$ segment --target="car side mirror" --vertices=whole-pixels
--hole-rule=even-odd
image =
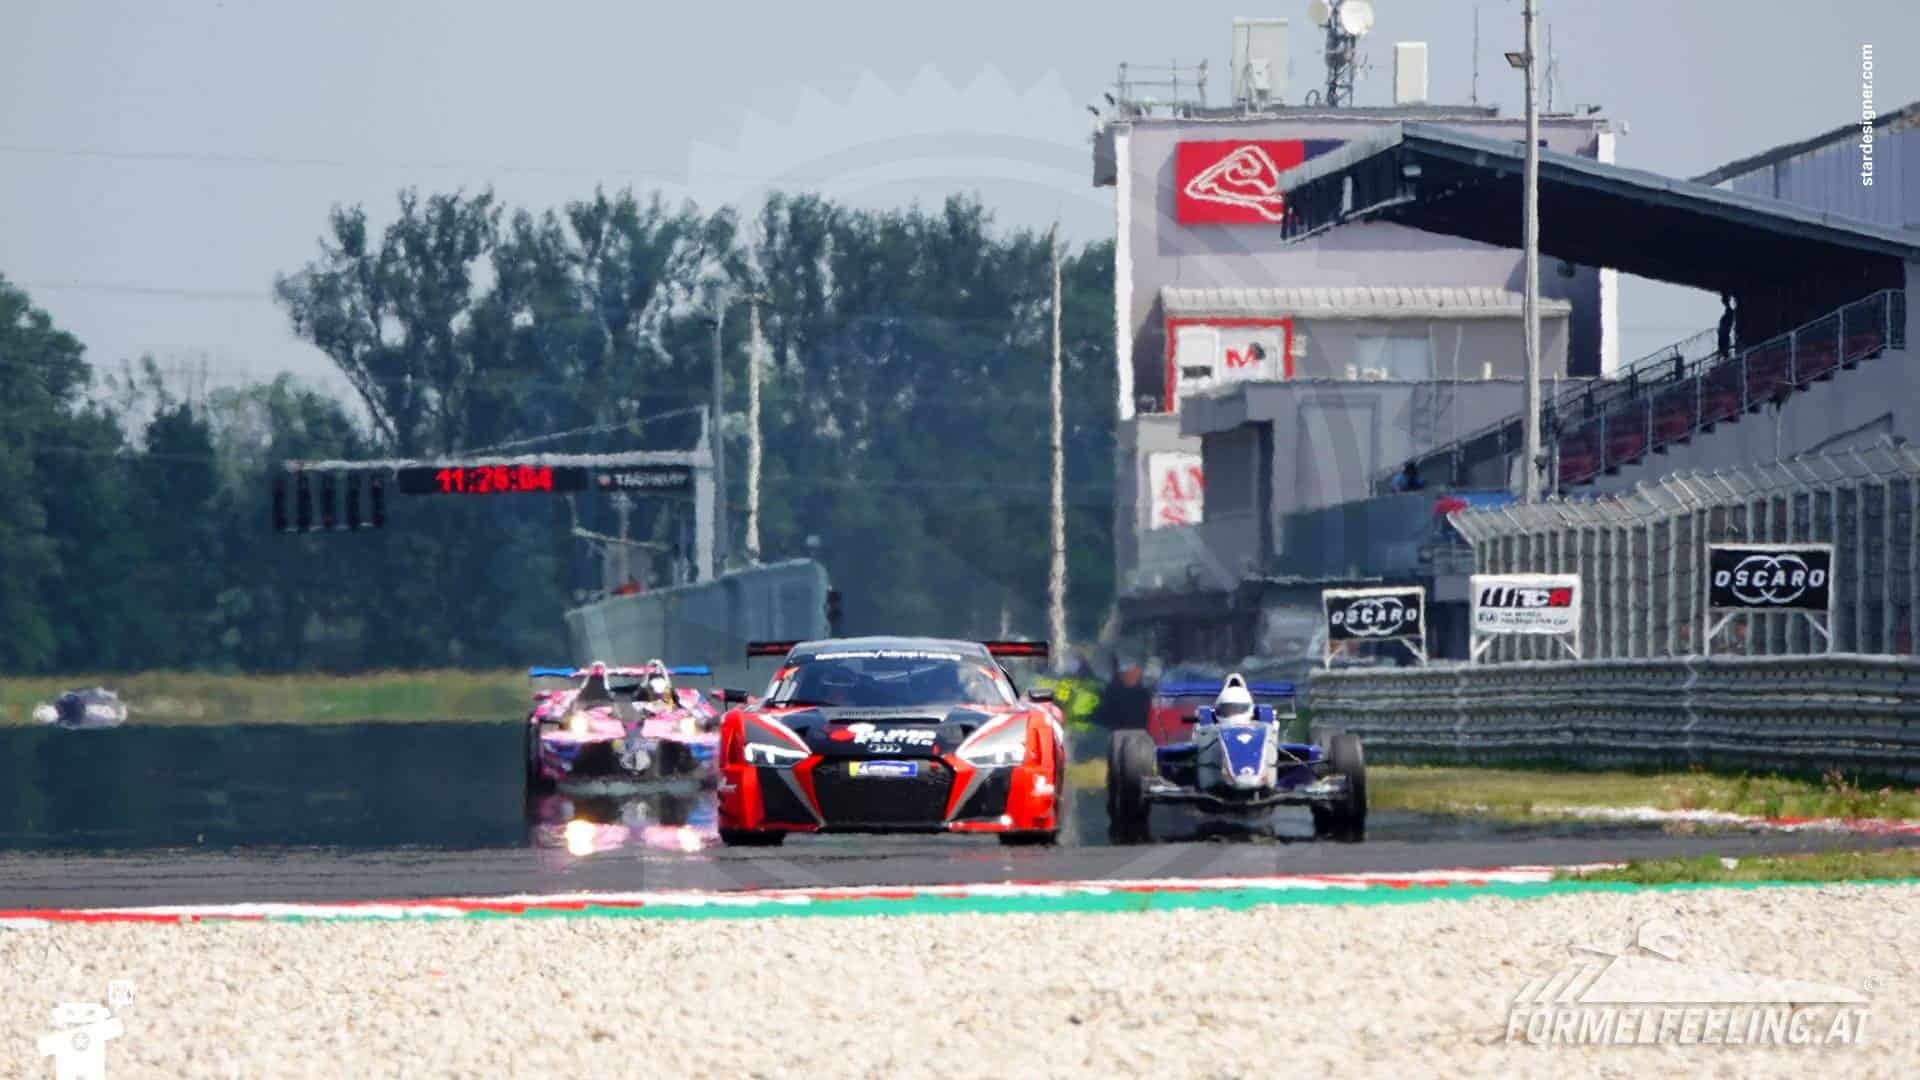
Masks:
[[[1029,701],[1037,703],[1048,703],[1055,701],[1055,694],[1053,688],[1041,687],[1031,687],[1026,692],[1026,696]]]
[[[732,688],[717,688],[715,692],[718,697],[723,703],[731,705],[748,703],[751,699],[749,694],[744,690]]]
[[[1211,724],[1215,722],[1215,709],[1210,706],[1198,706],[1195,711],[1195,715],[1188,722]]]

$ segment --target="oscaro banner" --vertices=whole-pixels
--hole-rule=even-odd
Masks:
[[[1276,224],[1284,219],[1284,207],[1277,180],[1282,172],[1341,144],[1336,140],[1228,140],[1220,141],[1183,141],[1176,146],[1176,220],[1182,224]]]
[[[1580,623],[1580,577],[1572,574],[1518,574],[1488,575],[1471,575],[1471,631],[1476,634],[1574,634]]]
[[[1826,613],[1831,609],[1833,549],[1831,544],[1803,543],[1795,544],[1710,544],[1708,549],[1709,577],[1708,601],[1710,609],[1740,611],[1796,611]]]
[[[1322,592],[1328,642],[1407,639],[1424,640],[1424,588],[1415,586],[1356,589],[1327,589]]]

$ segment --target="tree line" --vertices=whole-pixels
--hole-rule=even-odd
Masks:
[[[361,206],[333,210],[314,256],[273,283],[294,332],[326,355],[352,391],[342,399],[289,376],[200,394],[147,361],[97,372],[79,342],[0,276],[0,669],[16,672],[162,668],[273,671],[512,665],[567,661],[562,611],[601,585],[599,565],[571,530],[614,531],[613,508],[601,498],[391,499],[388,527],[349,534],[281,535],[269,530],[269,479],[285,461],[691,448],[700,437],[711,386],[716,311],[725,377],[731,550],[741,552],[749,297],[764,326],[762,559],[815,555],[843,593],[846,631],[1042,635],[1047,558],[1050,252],[1045,233],[998,228],[978,200],[955,196],[936,209],[861,210],[810,195],[773,195],[746,217],[619,191],[538,213],[506,208],[490,193],[402,194],[381,228]],[[1071,614],[1080,637],[1095,631],[1112,597],[1112,247],[1100,242],[1066,254],[1063,274]],[[691,537],[686,504],[643,499],[627,526],[646,546],[635,573],[665,586]]]

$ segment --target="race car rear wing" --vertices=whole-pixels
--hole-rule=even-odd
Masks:
[[[1154,689],[1158,696],[1170,698],[1202,696],[1215,699],[1223,689],[1224,681],[1164,682]],[[1296,697],[1296,688],[1291,682],[1249,682],[1248,689],[1253,697],[1290,698]]]
[[[589,669],[583,668],[545,667],[532,667],[527,674],[530,679],[545,678],[577,678],[588,674]],[[667,666],[667,674],[678,677],[711,677],[713,673],[711,667],[706,665]],[[650,669],[642,667],[623,667],[606,667],[605,672],[608,676],[637,678],[648,674]]]
[[[998,658],[1025,658],[1046,659],[1049,655],[1049,645],[1045,642],[1013,641],[987,641],[982,643],[992,655]]]
[[[1003,658],[1031,658],[1046,659],[1050,653],[1047,642],[1009,641],[986,641],[982,643],[992,656]],[[785,656],[799,641],[754,641],[747,644],[746,654],[748,658],[777,656]]]

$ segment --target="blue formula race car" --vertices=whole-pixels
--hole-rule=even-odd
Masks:
[[[1367,807],[1365,762],[1357,736],[1332,730],[1318,733],[1312,743],[1286,743],[1285,721],[1293,719],[1270,704],[1257,704],[1254,697],[1292,701],[1294,688],[1288,684],[1250,684],[1234,673],[1220,685],[1213,705],[1196,708],[1189,729],[1179,732],[1115,731],[1109,750],[1107,788],[1109,820],[1114,839],[1125,843],[1151,840],[1150,813],[1155,803],[1183,803],[1216,813],[1250,817],[1287,804],[1310,807],[1316,836],[1354,843],[1364,838]]]

